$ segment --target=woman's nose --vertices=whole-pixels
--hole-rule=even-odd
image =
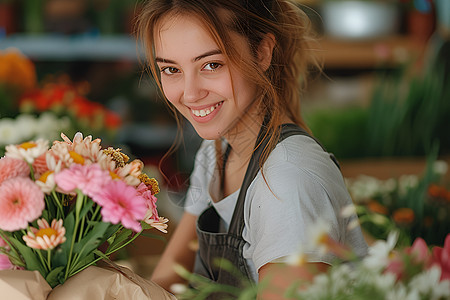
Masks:
[[[207,91],[204,87],[202,80],[199,76],[191,75],[189,75],[184,77],[184,90],[183,97],[185,102],[194,102],[205,97],[207,95]]]

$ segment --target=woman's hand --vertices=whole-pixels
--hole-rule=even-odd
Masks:
[[[178,275],[174,270],[174,266],[178,264],[182,266],[188,270],[192,271],[195,258],[195,251],[190,250],[189,244],[197,239],[196,230],[196,224],[197,216],[185,212],[182,217],[167,245],[152,275],[151,280],[170,292],[170,287],[175,283],[185,283],[185,280]]]
[[[297,282],[302,282],[306,284],[312,281],[315,275],[319,273],[324,272],[328,269],[329,265],[317,262],[319,263],[306,263],[300,266],[294,266],[278,263],[269,263],[263,266],[259,270],[259,283],[262,283],[262,289],[258,294],[258,300],[265,300],[292,299],[284,297],[284,294],[288,288],[288,287]]]

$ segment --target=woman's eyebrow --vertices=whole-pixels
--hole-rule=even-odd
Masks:
[[[206,57],[219,54],[222,54],[222,51],[218,49],[213,50],[209,51],[208,51],[198,56],[191,60],[194,62],[198,61]],[[177,64],[176,62],[172,60],[159,57],[156,57],[155,60],[157,62],[164,63]]]

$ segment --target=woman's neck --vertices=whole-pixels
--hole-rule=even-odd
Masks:
[[[263,117],[258,114],[248,112],[242,117],[240,119],[234,127],[228,131],[226,135],[224,136],[231,147],[233,159],[240,161],[245,166],[248,162],[253,152],[257,137],[261,127],[263,121]]]

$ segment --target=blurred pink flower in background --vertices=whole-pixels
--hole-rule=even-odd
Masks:
[[[14,231],[27,228],[29,222],[36,220],[42,213],[45,207],[44,194],[41,190],[31,179],[23,177],[18,177],[13,179],[9,179],[0,184],[0,229],[7,231]]]
[[[441,280],[450,279],[450,235],[449,233],[446,237],[444,244],[444,247],[434,247],[432,251],[433,255],[433,265],[439,265],[441,269],[442,273],[441,274]]]
[[[5,270],[14,268],[13,267],[13,266],[9,259],[7,255],[3,254],[0,251],[0,270]],[[8,247],[6,242],[0,236],[0,248],[7,250]]]

